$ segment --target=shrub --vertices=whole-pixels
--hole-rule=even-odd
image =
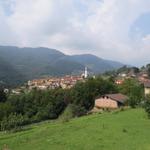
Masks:
[[[30,123],[29,122],[28,118],[25,116],[20,115],[22,114],[16,115],[18,114],[10,114],[9,117],[5,117],[0,123],[0,129],[1,131],[8,130],[12,130],[12,129],[16,130],[20,130],[21,129],[23,125]]]
[[[34,122],[38,122],[44,120],[49,119],[48,114],[48,112],[44,110],[40,110],[42,111],[38,111],[36,115],[34,115],[36,116],[32,118],[34,118]]]
[[[136,108],[137,104],[138,106],[137,99],[136,100],[135,96],[130,96],[128,100],[129,107],[130,105],[132,109],[133,108]]]
[[[150,95],[146,97],[145,106],[145,111],[146,111],[149,118],[150,118]]]
[[[5,102],[7,99],[6,92],[5,94],[4,89],[0,88],[0,102]]]
[[[83,107],[75,105],[76,104],[69,104],[63,113],[60,117],[60,119],[64,122],[68,121],[73,118],[75,117],[79,117],[86,114],[86,111]]]
[[[120,92],[126,95],[128,95],[129,99],[128,100],[128,105],[132,107],[133,108],[135,108],[140,105],[143,99],[144,95],[144,90],[143,85],[140,84],[137,80],[133,79],[126,79],[123,83],[123,84],[119,86],[119,88]]]
[[[74,117],[73,112],[73,108],[71,104],[69,104],[64,111],[60,117],[60,120],[63,122],[67,122]]]

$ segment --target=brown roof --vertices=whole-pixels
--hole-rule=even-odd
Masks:
[[[104,95],[114,100],[119,102],[123,103],[129,98],[127,96],[120,93],[116,93],[118,94],[108,94]]]

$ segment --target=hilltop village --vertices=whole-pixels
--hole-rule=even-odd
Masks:
[[[68,75],[61,77],[48,77],[37,79],[30,80],[26,83],[25,84],[25,85],[18,88],[14,89],[11,90],[11,93],[18,94],[19,94],[23,91],[29,90],[30,92],[33,89],[44,90],[60,88],[65,89],[69,89],[73,87],[78,82],[85,82],[89,75],[87,67],[85,67],[84,73],[83,73],[80,75]],[[7,92],[10,90],[6,89],[4,90]]]
[[[85,67],[85,70],[83,74],[81,75],[76,76],[70,75],[69,75],[62,77],[50,77],[41,79],[37,79],[30,81],[28,81],[27,85],[28,89],[31,89],[29,90],[36,88],[41,90],[50,89],[60,88],[65,89],[69,89],[73,87],[76,83],[80,81],[82,82],[86,81],[84,80],[87,79],[88,75],[87,67]]]
[[[76,82],[80,81],[84,81],[84,78],[80,76],[66,76],[58,78],[52,77],[40,79],[36,79],[31,81],[28,81],[27,85],[29,90],[34,89],[34,88],[42,90],[51,89],[59,88],[66,89],[72,88],[76,83]]]

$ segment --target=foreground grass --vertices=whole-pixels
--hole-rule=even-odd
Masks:
[[[98,149],[103,150],[150,150],[150,120],[147,119],[146,115],[142,109],[133,109],[115,113],[97,114],[79,118],[66,123],[60,123],[56,122],[52,123],[45,123],[31,126],[31,129],[24,131],[16,133],[0,133],[0,150],[4,144],[7,144],[10,150],[51,150],[49,149],[56,150],[94,150]]]

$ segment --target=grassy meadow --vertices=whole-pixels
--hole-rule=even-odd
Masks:
[[[4,145],[8,145],[8,150],[97,150],[95,149],[104,150],[150,150],[150,120],[148,120],[144,110],[140,109],[131,109],[123,111],[110,113],[96,114],[74,119],[66,123],[62,123],[58,121],[50,122],[45,122],[27,127],[26,130],[15,133],[10,133],[0,132],[0,150],[3,150]]]

